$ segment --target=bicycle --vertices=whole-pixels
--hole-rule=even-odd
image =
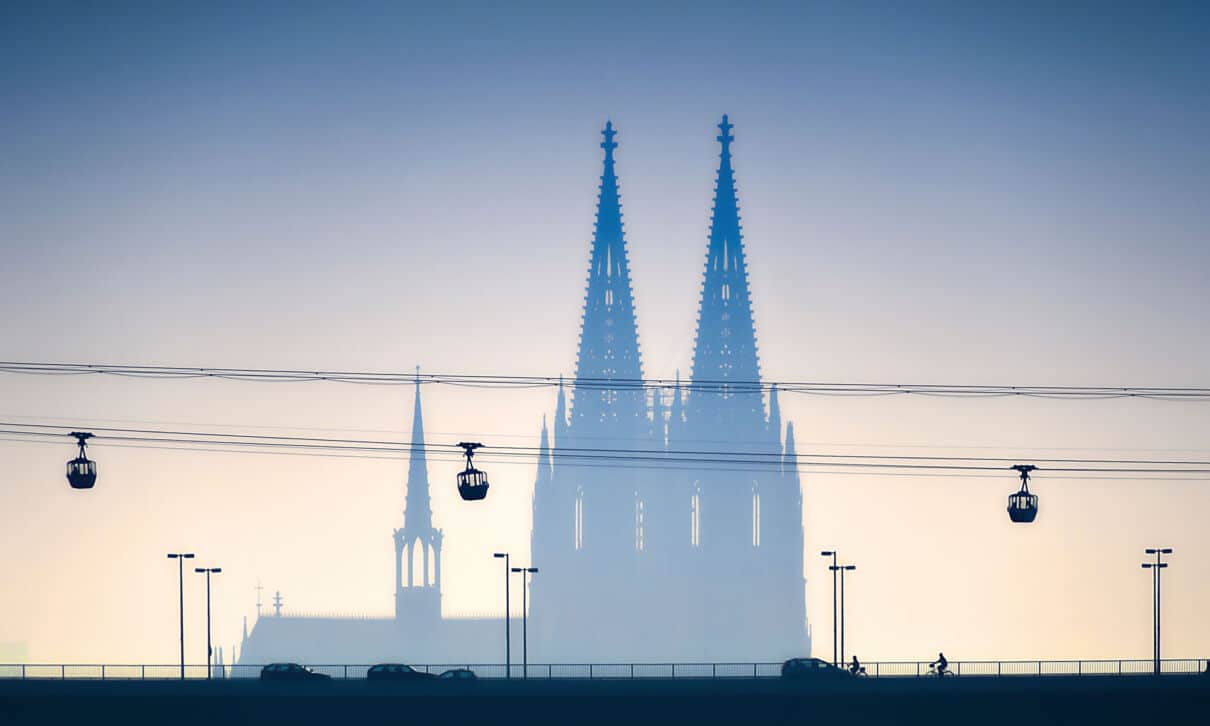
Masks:
[[[938,668],[937,663],[929,663],[929,670],[927,675],[930,677],[937,677],[941,678],[948,677],[956,677],[957,673],[948,668],[948,664],[944,667]]]

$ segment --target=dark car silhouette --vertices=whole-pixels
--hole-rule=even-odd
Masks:
[[[794,658],[784,662],[781,669],[781,678],[786,679],[839,679],[851,677],[850,673],[818,658]]]
[[[442,672],[438,677],[441,680],[466,681],[477,680],[477,676],[473,671],[466,669],[453,669]]]
[[[371,681],[412,682],[436,679],[436,675],[430,673],[418,671],[405,664],[385,663],[373,665],[368,671],[366,678]]]
[[[309,681],[328,681],[332,679],[329,675],[314,672],[310,669],[296,663],[273,663],[262,668],[260,679],[264,681],[292,682]]]

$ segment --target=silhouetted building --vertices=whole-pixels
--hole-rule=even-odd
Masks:
[[[758,386],[760,369],[731,158],[732,128],[724,115],[718,138],[722,146],[698,320],[690,391],[678,384],[670,390],[648,390],[638,382],[644,377],[614,158],[616,132],[608,122],[603,132],[604,163],[574,381],[559,386],[551,431],[543,420],[533,500],[531,563],[542,571],[531,580],[530,662],[715,660],[774,661],[809,653],[803,570],[802,492],[797,470],[792,425],[787,425],[784,444],[776,390],[766,398]],[[274,617],[259,618],[239,647],[238,663],[499,662],[503,648],[500,619],[445,619],[441,614],[442,533],[432,522],[420,390],[417,382],[403,523],[393,534],[395,558],[394,618],[301,617],[283,613],[280,591],[273,598]],[[736,452],[772,463],[749,472],[731,463],[715,465],[670,461],[668,467],[653,468],[591,458],[594,449],[649,451],[685,459],[674,452],[694,451],[693,459],[735,458]]]
[[[802,496],[790,427],[784,449],[776,390],[769,393],[768,410],[761,390],[759,362],[731,154],[732,126],[724,115],[718,139],[722,146],[697,326],[691,390],[648,391],[640,385],[642,366],[614,155],[616,132],[608,122],[603,132],[604,163],[571,403],[562,384],[556,401],[554,449],[547,451],[545,424],[533,505],[532,561],[543,571],[532,583],[532,653],[542,660],[776,659],[809,653],[803,568]],[[772,462],[747,473],[728,463],[647,468],[583,457],[592,448],[695,453],[693,458],[735,458],[736,452]]]
[[[246,623],[237,663],[246,665],[283,661],[323,664],[394,662],[440,663],[497,662],[503,649],[499,618],[443,618],[441,611],[442,532],[433,525],[424,441],[421,393],[417,382],[413,409],[412,435],[402,527],[393,531],[395,554],[395,617],[301,616],[284,612],[280,590],[273,595],[274,616],[257,619],[250,634]]]

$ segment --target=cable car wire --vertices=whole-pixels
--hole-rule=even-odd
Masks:
[[[316,451],[356,454],[453,454],[460,445],[428,444],[417,446],[404,442],[361,439],[334,439],[322,438],[93,427],[96,443],[118,442],[249,449]],[[782,453],[747,451],[669,451],[645,449],[561,448],[552,452],[559,463],[644,464],[651,468],[706,467],[739,467],[743,470],[760,469],[780,470],[786,463]],[[1006,469],[1005,462],[1017,461],[1021,458],[942,456],[899,456],[856,454],[817,454],[803,453],[792,456],[798,467],[855,468],[900,471],[1002,472]],[[1045,466],[1045,471],[1056,473],[1210,475],[1210,461],[1131,459],[1073,459],[1031,458],[1054,466]],[[0,435],[59,439],[72,427],[57,425],[0,423]],[[539,447],[500,446],[487,450],[492,461],[535,461],[542,451]]]
[[[1099,400],[1130,398],[1166,401],[1210,401],[1210,387],[1102,386],[1031,386],[1009,385],[864,383],[815,381],[763,381],[584,378],[564,381],[561,376],[544,376],[336,371],[312,371],[285,369],[189,367],[74,363],[18,362],[0,362],[0,372],[33,375],[109,375],[142,378],[177,379],[214,379],[261,382],[334,382],[381,385],[432,384],[486,388],[541,388],[565,385],[575,390],[616,390],[673,391],[737,394],[763,394],[775,389],[780,393],[843,396],[902,395],[974,398],[1017,396],[1056,399]]]
[[[406,460],[406,451],[391,452],[342,453],[319,449],[211,448],[203,444],[180,444],[146,443],[131,439],[104,437],[105,446],[115,448],[210,453],[292,456],[398,462]],[[958,473],[941,471],[926,466],[914,471],[880,470],[870,471],[857,468],[827,469],[828,462],[796,462],[801,465],[811,465],[811,475],[822,475],[924,478],[1003,479],[1004,467],[989,467],[983,470]],[[651,459],[638,463],[622,460],[604,462],[575,460],[565,461],[559,456],[558,466],[579,469],[736,472],[752,472],[757,466],[736,467],[713,462],[697,465]],[[1080,470],[1076,473],[1095,471],[1100,476],[1078,476],[1066,471],[1056,475],[1057,470],[1046,469],[1048,480],[1053,480],[1190,482],[1210,481],[1205,475],[1199,476],[1196,470],[1165,470],[1163,475],[1150,474],[1134,475],[1140,470]],[[0,431],[0,441],[60,445],[62,434],[45,432],[25,432],[18,434]],[[447,452],[425,451],[429,463],[460,464],[463,457]],[[533,467],[536,459],[507,458],[492,461],[493,465]],[[217,442],[220,447],[229,442]],[[36,438],[23,438],[25,434]]]

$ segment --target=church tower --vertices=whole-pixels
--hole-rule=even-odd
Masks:
[[[616,132],[609,121],[602,132],[604,157],[596,222],[590,258],[570,416],[566,442],[558,442],[560,449],[612,447],[633,448],[650,434],[646,393],[639,384],[642,374],[635,308],[623,225],[618,181],[615,170]],[[600,557],[616,562],[616,556],[634,548],[633,528],[635,501],[634,471],[578,467],[573,475],[578,485],[576,548],[595,560]]]
[[[577,653],[618,652],[629,645],[607,640],[599,623],[632,621],[628,603],[640,598],[634,576],[636,552],[641,545],[642,505],[639,470],[585,460],[583,449],[647,448],[655,435],[644,388],[636,316],[615,161],[617,131],[609,121],[602,131],[603,164],[587,277],[575,373],[570,385],[570,402],[561,380],[553,428],[554,440],[550,457],[552,476],[545,482],[540,462],[533,507],[532,562],[542,570],[531,585],[534,603],[531,628],[536,628],[541,639],[558,645],[558,654],[575,658]]]
[[[731,150],[733,126],[725,115],[719,125],[721,150],[700,303],[692,369],[692,389],[687,402],[687,427],[696,447],[780,455],[780,432],[770,432],[761,391],[759,361]],[[705,472],[699,479],[695,527],[697,541],[714,556],[743,559],[743,554],[760,543],[760,473],[754,472],[743,481],[734,473]]]
[[[698,319],[691,382],[664,390],[645,391],[614,154],[616,132],[609,122],[603,132],[604,164],[590,259],[575,375],[568,392],[560,379],[551,443],[543,424],[534,497],[531,560],[542,572],[532,580],[531,645],[547,662],[577,658],[659,660],[763,660],[807,653],[802,564],[801,491],[794,458],[784,463],[777,392],[771,390],[766,414],[731,155],[732,126],[724,115],[717,139],[722,145]],[[731,466],[677,466],[674,452],[750,453],[759,463],[746,472]],[[670,466],[629,466],[591,457],[596,452],[621,449],[665,452]]]
[[[424,436],[419,378],[416,382],[403,528],[394,530],[395,554],[395,600],[396,620],[401,626],[422,628],[428,624],[439,622],[441,611],[441,554],[442,532],[433,526]]]

